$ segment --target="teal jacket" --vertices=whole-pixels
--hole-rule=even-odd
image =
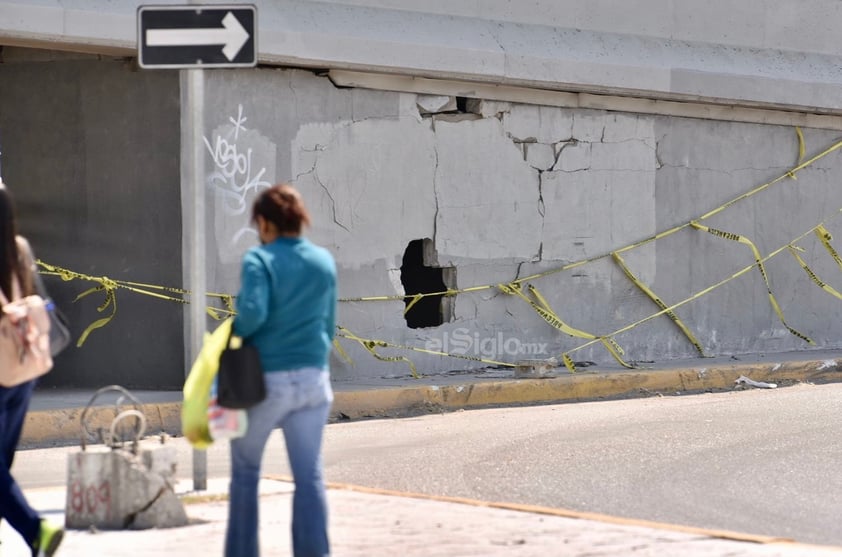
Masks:
[[[234,320],[234,333],[244,338],[245,343],[256,346],[265,372],[290,370],[305,367],[316,367],[327,369],[335,329],[336,291],[336,271],[334,259],[327,250],[302,237],[289,238],[282,237],[271,243],[251,248],[242,259],[241,288],[236,299],[237,314]]]

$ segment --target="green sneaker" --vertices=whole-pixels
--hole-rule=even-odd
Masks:
[[[64,533],[64,529],[58,526],[51,525],[47,520],[41,520],[38,537],[33,545],[33,557],[52,557],[55,553],[63,538]]]

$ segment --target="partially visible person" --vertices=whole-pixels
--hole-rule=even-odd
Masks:
[[[328,361],[335,329],[336,273],[334,259],[327,250],[302,237],[302,228],[311,222],[299,193],[292,186],[279,184],[260,192],[253,205],[252,219],[258,230],[261,245],[248,250],[242,262],[241,287],[236,299],[236,313],[233,332],[258,349],[265,377],[267,395],[265,400],[248,411],[248,428],[244,436],[231,441],[231,475],[228,523],[225,544],[225,557],[257,557],[259,553],[258,487],[263,453],[270,433],[277,427],[282,429],[295,485],[292,514],[292,547],[294,557],[328,557],[330,552],[327,528],[327,502],[322,470],[321,444],[333,397],[329,376]]]
[[[28,503],[19,486],[11,474],[11,467],[36,379],[10,388],[0,386],[0,518],[6,520],[24,539],[31,548],[33,557],[53,556],[63,538],[63,529],[53,525],[41,517]],[[7,300],[12,301],[27,295],[35,294],[33,260],[28,243],[22,236],[17,235],[16,214],[12,197],[8,189],[0,181],[0,288]]]

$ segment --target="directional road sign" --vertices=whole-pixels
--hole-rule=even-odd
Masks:
[[[142,6],[138,8],[138,64],[144,68],[212,68],[253,67],[257,64],[256,51],[256,7],[252,5],[195,5],[180,6]]]

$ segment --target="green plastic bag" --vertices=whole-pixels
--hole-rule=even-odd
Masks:
[[[205,335],[205,340],[201,350],[192,366],[183,388],[182,420],[182,433],[195,449],[205,449],[212,444],[213,440],[209,432],[208,409],[211,387],[217,373],[221,354],[224,349],[230,335],[233,324],[233,318],[228,318],[220,324],[214,332]]]

